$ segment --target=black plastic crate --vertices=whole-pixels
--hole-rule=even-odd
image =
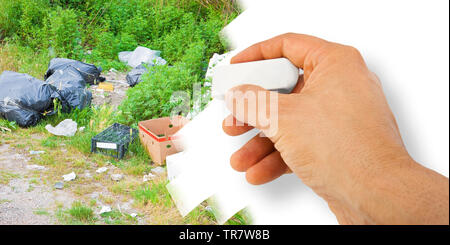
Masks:
[[[129,144],[133,142],[137,138],[138,134],[138,130],[118,123],[115,123],[91,139],[91,152],[96,153],[100,153],[105,155],[112,156],[118,159],[122,159],[128,149]]]

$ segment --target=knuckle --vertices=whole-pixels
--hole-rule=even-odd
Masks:
[[[344,50],[347,55],[354,57],[360,59],[358,58],[362,59],[362,56],[359,50],[356,48],[352,46],[344,46]]]

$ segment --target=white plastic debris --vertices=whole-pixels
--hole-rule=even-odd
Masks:
[[[109,169],[106,167],[100,167],[102,168],[98,168],[96,171],[96,173],[102,173],[107,171]]]
[[[149,64],[152,65],[166,65],[167,63],[168,62],[164,59],[160,57],[155,57],[154,59],[150,60]]]
[[[84,175],[85,178],[92,178],[92,176],[87,170]]]
[[[130,216],[134,218],[137,217],[137,213],[131,213]]]
[[[74,136],[77,130],[77,123],[74,121],[70,119],[66,119],[61,122],[55,127],[49,124],[44,127],[51,133],[55,135],[62,136],[67,136],[69,137]]]
[[[149,174],[143,176],[143,182],[146,182],[155,178],[157,176],[151,173],[147,173]]]
[[[132,52],[127,51],[125,52],[120,52],[119,55],[119,60],[123,62],[127,62],[128,65],[134,68],[142,64],[143,63],[151,65],[164,65],[167,63],[164,59],[160,57],[161,51],[156,50],[152,50],[148,48],[140,46],[139,46]]]
[[[121,174],[112,174],[111,177],[112,180],[117,181],[121,180],[123,177],[123,175]]]
[[[78,132],[83,132],[85,128],[84,125],[83,127],[79,127],[78,130]]]
[[[165,169],[162,167],[157,167],[152,169],[151,168],[151,172],[155,173],[157,175],[161,175],[165,173]]]
[[[45,170],[45,167],[44,166],[36,165],[28,165],[25,167],[29,170]]]
[[[65,175],[63,175],[64,182],[65,181],[71,181],[75,179],[76,178],[76,174],[73,172],[70,173]]]
[[[63,189],[64,185],[64,184],[60,182],[56,182],[58,183],[55,183],[54,188],[57,189]]]
[[[123,51],[125,52],[120,52],[118,55],[120,61],[125,63],[128,62],[129,59],[131,54],[134,52],[131,51]]]
[[[112,210],[110,206],[102,206],[101,210],[97,213],[100,214],[111,212]]]
[[[32,155],[36,155],[45,153],[45,151],[37,151],[31,150],[29,153]]]

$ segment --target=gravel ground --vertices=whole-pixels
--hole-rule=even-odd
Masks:
[[[50,171],[49,169],[39,170],[30,170],[26,167],[34,164],[30,160],[31,155],[28,154],[28,147],[25,153],[16,149],[11,145],[7,144],[0,144],[0,173],[12,174],[13,175],[7,184],[0,183],[0,225],[41,225],[58,224],[55,214],[58,206],[65,209],[70,208],[71,204],[78,199],[70,190],[59,190],[55,189],[53,183],[44,183],[35,176],[40,171]],[[107,104],[112,105],[116,108],[126,96],[126,91],[129,87],[126,81],[126,74],[112,71],[102,75],[106,78],[106,82],[112,83],[114,87],[114,92],[108,92],[99,90],[97,85],[90,86],[93,96],[92,105],[98,105]],[[100,200],[99,196],[111,196],[111,193],[101,183],[97,183],[100,190],[86,195],[91,199],[96,199],[97,203],[96,212],[103,204]],[[122,212],[130,213],[137,212],[132,206],[133,199],[123,202],[116,200],[110,207],[119,209]],[[41,140],[42,136],[32,134],[31,138],[37,140]],[[143,224],[147,223],[143,219],[138,217],[138,224]],[[115,166],[108,166],[112,171]]]
[[[118,72],[112,70],[107,73],[101,75],[106,78],[106,82],[112,83],[114,87],[114,91],[111,92],[98,89],[98,85],[93,85],[89,88],[93,95],[92,104],[97,106],[105,104],[110,104],[116,109],[118,106],[126,96],[126,90],[130,87],[126,81],[126,74]]]
[[[37,183],[30,184],[31,178],[26,176],[33,170],[27,170],[26,166],[28,161],[27,157],[18,153],[11,147],[7,144],[0,145],[0,171],[8,173],[12,173],[18,176],[11,179],[7,185],[0,184],[0,225],[31,225],[38,224],[42,225],[49,224],[53,224],[57,221],[53,218],[57,203],[61,204],[65,207],[69,207],[74,199],[71,194],[62,190],[52,191],[50,187]]]

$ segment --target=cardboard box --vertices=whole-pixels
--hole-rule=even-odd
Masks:
[[[180,147],[175,147],[175,145],[181,145],[175,141],[180,140],[172,136],[180,130],[183,126],[189,122],[189,120],[180,116],[172,119],[169,117],[161,118],[138,122],[139,130],[139,135],[141,142],[148,152],[152,159],[152,161],[158,165],[163,165],[165,161],[166,156],[177,153],[182,150],[178,148]]]

